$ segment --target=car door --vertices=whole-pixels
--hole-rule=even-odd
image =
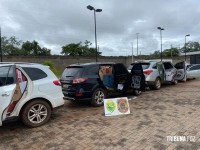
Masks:
[[[158,62],[157,65],[157,69],[159,73],[160,79],[161,77],[162,83],[165,79],[165,72],[164,67],[162,63],[163,62]]]
[[[131,70],[131,79],[132,77],[131,87],[136,90],[146,91],[145,90],[145,76],[143,72],[143,69],[141,63],[137,63],[133,64],[133,66]]]
[[[196,78],[200,77],[200,65],[195,65],[191,67],[187,70],[187,78]]]
[[[2,121],[5,120],[6,117],[4,116],[3,115],[4,112],[10,104],[12,100],[13,95],[16,87],[15,68],[16,68],[15,65],[8,65],[6,66],[0,66],[0,126],[2,125]]]
[[[177,75],[176,73],[175,79],[181,81],[186,81],[186,68],[185,61],[181,61],[183,62],[179,62],[174,65],[174,66],[177,70]]]
[[[115,89],[116,89],[121,92],[126,92],[126,91],[130,84],[129,80],[130,76],[128,75],[130,75],[128,71],[124,65],[120,63],[116,64],[113,65],[114,83]]]

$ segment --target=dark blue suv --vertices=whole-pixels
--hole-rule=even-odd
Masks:
[[[64,95],[64,99],[71,100],[84,100],[86,99],[90,101],[93,106],[99,106],[103,105],[103,101],[107,96],[108,92],[117,92],[124,93],[131,89],[133,90],[134,94],[138,95],[145,90],[145,79],[142,68],[140,64],[135,65],[130,74],[124,65],[120,63],[103,63],[97,62],[99,63],[92,63],[74,64],[67,67],[64,71],[60,80],[61,81],[62,89]]]

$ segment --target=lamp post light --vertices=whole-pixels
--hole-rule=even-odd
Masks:
[[[96,12],[102,12],[102,9],[95,9],[93,6],[89,5],[88,4],[87,9],[92,10],[94,10],[94,18],[95,32],[95,38],[96,52],[96,62],[98,62],[97,55],[97,39],[96,26]]]
[[[138,37],[139,33],[136,33],[137,37],[137,57],[138,55]]]
[[[160,34],[161,46],[161,53],[160,58],[161,56],[161,62],[162,60],[162,30],[164,30],[164,28],[158,27],[156,28],[160,30]]]
[[[3,55],[2,48],[1,45],[2,47],[1,40],[1,26],[0,28],[0,54],[1,62],[3,62]]]
[[[190,34],[186,34],[188,35],[185,35],[185,62],[186,60],[186,37],[189,36],[190,36]]]

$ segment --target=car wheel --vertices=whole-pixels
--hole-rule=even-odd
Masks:
[[[102,106],[104,102],[104,100],[107,96],[106,91],[105,90],[101,88],[97,88],[96,91],[95,89],[92,95],[92,99],[91,102],[92,106],[99,107],[97,106]]]
[[[141,95],[142,91],[138,90],[133,90],[133,94],[137,96],[140,95]]]
[[[160,78],[156,78],[154,85],[150,85],[149,88],[155,90],[159,90],[161,87],[161,82]]]
[[[26,104],[23,109],[21,113],[21,119],[24,124],[30,127],[37,127],[42,125],[46,123],[50,118],[51,112],[51,108],[50,106],[46,101],[42,100],[35,100],[33,101],[32,101]]]

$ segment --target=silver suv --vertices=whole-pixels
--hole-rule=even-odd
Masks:
[[[17,117],[21,118],[22,122],[26,125],[30,127],[35,127],[40,126],[47,122],[50,118],[51,113],[54,109],[64,105],[63,95],[59,81],[52,71],[46,66],[40,64],[26,63],[0,63],[0,127],[2,124],[2,122],[8,120],[12,118]]]
[[[146,62],[140,62],[142,65],[143,70],[145,77],[146,82],[150,89],[155,89],[157,90],[161,88],[162,83],[169,82],[171,82],[173,84],[177,84],[178,82],[178,80],[176,78],[177,70],[173,65],[171,62],[162,62],[152,61],[148,61]],[[133,67],[131,66],[135,63],[133,63],[128,67],[128,71],[129,70]]]

